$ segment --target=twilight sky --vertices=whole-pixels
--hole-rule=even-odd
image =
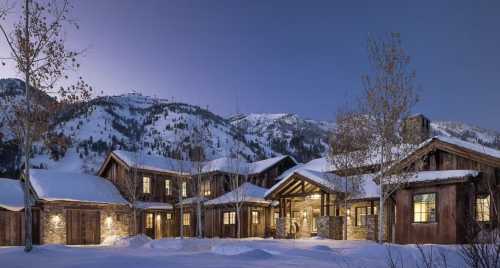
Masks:
[[[239,106],[239,112],[292,112],[308,118],[333,120],[337,107],[359,95],[361,84],[360,78],[367,70],[366,40],[368,33],[400,32],[405,46],[411,56],[421,89],[420,93],[421,101],[414,111],[426,114],[432,120],[457,120],[500,131],[500,0],[409,1],[291,1],[155,0],[86,0],[75,2],[74,16],[80,20],[81,31],[68,33],[73,47],[89,49],[82,61],[81,75],[96,88],[106,94],[121,94],[135,90],[146,95],[153,95],[208,107],[215,112],[225,115],[233,114]],[[16,74],[2,68],[0,77],[11,77]],[[2,40],[0,51],[6,51]]]

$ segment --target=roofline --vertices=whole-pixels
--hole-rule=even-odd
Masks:
[[[322,190],[326,191],[328,193],[334,193],[338,191],[333,191],[322,185],[313,180],[310,179],[302,174],[300,174],[297,169],[297,171],[294,171],[292,174],[280,181],[285,181],[291,178],[295,175],[299,176],[300,178],[318,187]],[[281,184],[283,185],[280,185],[264,196],[265,199],[269,199],[273,200],[274,195],[277,191],[282,189],[284,187],[285,183]]]

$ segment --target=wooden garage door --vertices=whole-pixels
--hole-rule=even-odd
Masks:
[[[23,244],[22,231],[23,225],[22,218],[23,212],[0,211],[0,246],[18,246]]]
[[[92,210],[76,209],[70,209],[72,210],[67,210],[66,221],[67,245],[81,245],[100,244],[100,215],[99,211]]]

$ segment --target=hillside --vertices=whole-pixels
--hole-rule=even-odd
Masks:
[[[126,94],[117,96],[106,96],[95,98],[81,107],[67,111],[59,115],[51,128],[50,136],[58,141],[56,145],[48,148],[39,143],[34,145],[35,154],[33,161],[34,165],[69,171],[80,171],[94,174],[109,151],[116,149],[135,150],[141,149],[147,154],[158,154],[168,156],[175,154],[175,149],[182,146],[186,159],[195,148],[197,143],[194,139],[197,133],[204,133],[203,150],[207,159],[212,159],[229,155],[238,146],[242,158],[253,161],[281,154],[290,154],[303,163],[326,154],[328,133],[335,125],[330,122],[304,119],[295,114],[241,114],[225,118],[197,106],[144,96],[137,94]],[[20,153],[7,126],[6,117],[12,115],[10,108],[14,103],[22,100],[23,82],[15,79],[0,80],[0,108],[4,111],[0,115],[0,177],[15,174]],[[454,122],[432,122],[433,134],[456,137],[494,147],[500,148],[500,133]]]

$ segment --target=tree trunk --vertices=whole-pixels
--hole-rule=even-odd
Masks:
[[[381,190],[379,202],[379,207],[378,214],[379,212],[378,219],[378,243],[383,243],[384,233],[384,225],[383,221],[384,217],[384,195],[382,189]]]
[[[202,228],[202,214],[201,203],[200,198],[198,198],[197,203],[197,228],[198,238],[202,238],[203,237]]]
[[[241,210],[239,205],[238,204],[236,208],[237,220],[237,238],[241,238]]]
[[[26,108],[26,112],[24,120],[24,160],[25,170],[24,175],[25,179],[24,184],[25,222],[25,251],[29,253],[32,249],[32,214],[30,192],[30,171],[29,173],[30,165],[30,126],[28,117],[30,113],[30,96],[29,92],[30,76],[30,65],[28,57],[29,53],[29,0],[26,0],[25,3],[25,46],[27,56],[25,70],[25,86]]]

